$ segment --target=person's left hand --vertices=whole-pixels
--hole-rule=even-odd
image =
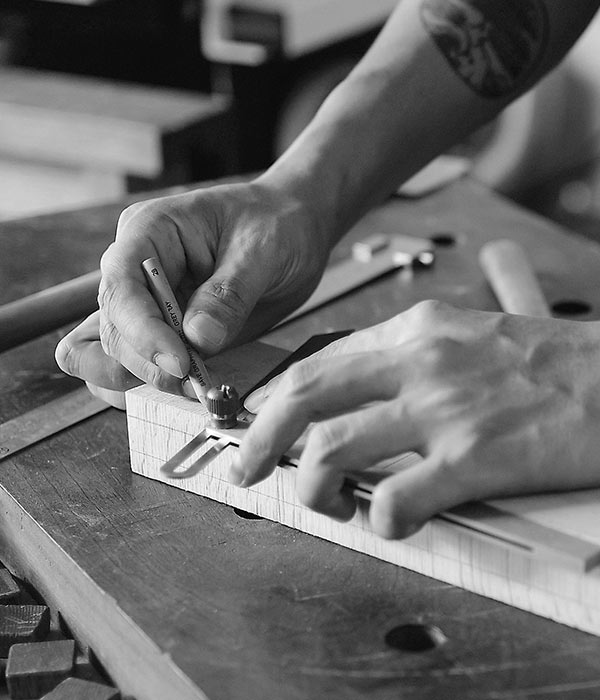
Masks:
[[[247,487],[269,476],[278,460],[312,422],[296,475],[299,499],[310,508],[342,520],[351,518],[356,506],[354,497],[343,488],[344,473],[360,470],[411,449],[423,455],[423,461],[383,480],[374,490],[369,515],[374,531],[387,538],[405,537],[418,530],[432,515],[465,501],[529,492],[600,486],[600,325],[456,309],[438,302],[424,302],[384,323],[341,340],[290,368],[281,378],[264,387],[265,400],[238,453],[230,475],[231,482]]]

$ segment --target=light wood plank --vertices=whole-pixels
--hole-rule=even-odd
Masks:
[[[148,177],[158,176],[164,167],[163,139],[170,135],[181,133],[227,111],[229,104],[227,98],[185,92],[167,88],[156,88],[26,69],[4,68],[0,72],[0,153],[19,159],[42,160],[74,166],[78,165]]]
[[[212,431],[216,437],[230,436],[234,444],[216,456],[204,470],[188,479],[166,479],[159,468],[193,437],[210,424],[207,411],[198,403],[163,394],[149,387],[139,387],[127,393],[128,425],[132,471],[245,510],[395,564],[406,567],[600,635],[600,569],[593,569],[600,560],[600,546],[593,541],[600,532],[600,491],[589,492],[599,516],[590,533],[574,528],[580,494],[561,494],[556,519],[549,512],[557,496],[528,497],[532,511],[546,509],[544,524],[529,518],[525,509],[513,513],[502,510],[502,500],[495,500],[493,506],[465,506],[430,522],[424,529],[404,542],[381,540],[369,528],[366,503],[362,502],[352,522],[341,524],[301,506],[296,495],[294,469],[280,467],[266,480],[248,489],[232,486],[227,479],[227,473],[243,430]],[[239,384],[241,394],[265,374],[265,366],[277,364],[281,355],[268,346],[255,343],[213,360],[213,369],[224,378],[232,371],[231,382]],[[182,465],[187,466],[209,449],[214,442],[208,442]],[[559,528],[571,512],[571,527],[565,532]],[[515,596],[515,589],[526,591],[524,596]],[[584,518],[581,522],[583,529],[591,523]]]

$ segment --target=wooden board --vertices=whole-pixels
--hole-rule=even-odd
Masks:
[[[166,88],[149,87],[26,69],[3,67],[0,71],[0,153],[17,159],[42,161],[149,177],[159,176],[164,166],[163,138],[183,133],[226,112],[230,106],[227,97],[202,95]]]
[[[19,644],[14,645],[9,652],[6,673],[6,680],[10,695],[13,700],[29,700],[33,698],[39,698],[55,688],[60,683],[71,675],[73,670],[75,655],[75,642],[71,640],[59,640],[46,642]]]
[[[279,467],[267,480],[248,489],[232,486],[227,479],[227,473],[244,430],[212,430],[207,410],[201,404],[161,393],[145,385],[127,393],[128,425],[132,471],[250,512],[398,565],[406,567],[590,632],[600,634],[600,569],[593,570],[600,561],[600,490],[574,494],[528,497],[524,508],[519,506],[519,499],[510,499],[505,510],[502,500],[458,508],[433,520],[420,532],[403,542],[379,539],[369,528],[366,501],[349,523],[343,524],[316,513],[301,505],[296,497],[294,469]],[[230,380],[242,394],[279,362],[280,354],[267,345],[256,343],[232,350],[213,361],[213,372]],[[186,467],[220,437],[229,437],[233,443],[219,454],[200,473],[185,479],[168,479],[159,468],[206,426],[216,437],[181,466]],[[385,472],[404,467],[403,460],[386,464]],[[588,508],[579,514],[579,506],[584,498]],[[290,455],[297,454],[302,445],[296,445]]]

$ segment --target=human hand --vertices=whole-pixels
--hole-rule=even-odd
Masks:
[[[166,323],[148,289],[140,263],[150,257],[158,257],[185,312],[183,328],[188,341],[206,358],[235,342],[242,342],[259,334],[303,302],[317,284],[327,260],[330,243],[300,202],[260,181],[244,184],[228,185],[142,202],[126,209],[119,220],[115,242],[106,251],[101,261],[102,277],[99,293],[99,310],[58,343],[56,361],[65,372],[83,378],[94,392],[106,399],[106,392],[98,392],[94,387],[123,391],[144,381],[170,393],[194,395],[189,386],[181,381],[188,373],[189,359],[182,341]]]
[[[386,538],[404,538],[419,529],[431,516],[465,501],[531,492],[600,486],[600,324],[461,310],[436,302],[424,302],[384,323],[342,339],[296,365],[264,389],[265,399],[241,446],[230,477],[233,482],[247,487],[270,475],[280,457],[312,423],[296,474],[299,499],[312,509],[343,520],[351,518],[356,506],[353,496],[343,489],[344,473],[361,470],[400,453],[415,450],[424,460],[383,480],[375,487],[370,507],[370,522],[375,532]]]

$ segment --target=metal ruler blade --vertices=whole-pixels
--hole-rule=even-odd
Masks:
[[[85,386],[47,403],[0,425],[0,461],[38,442],[109,408],[109,404],[93,396]]]
[[[352,246],[352,256],[327,267],[318,285],[306,302],[279,322],[275,327],[282,325],[358,288],[392,271],[418,264],[425,267],[432,265],[435,257],[432,242],[428,239],[399,235],[374,234],[359,241]]]

